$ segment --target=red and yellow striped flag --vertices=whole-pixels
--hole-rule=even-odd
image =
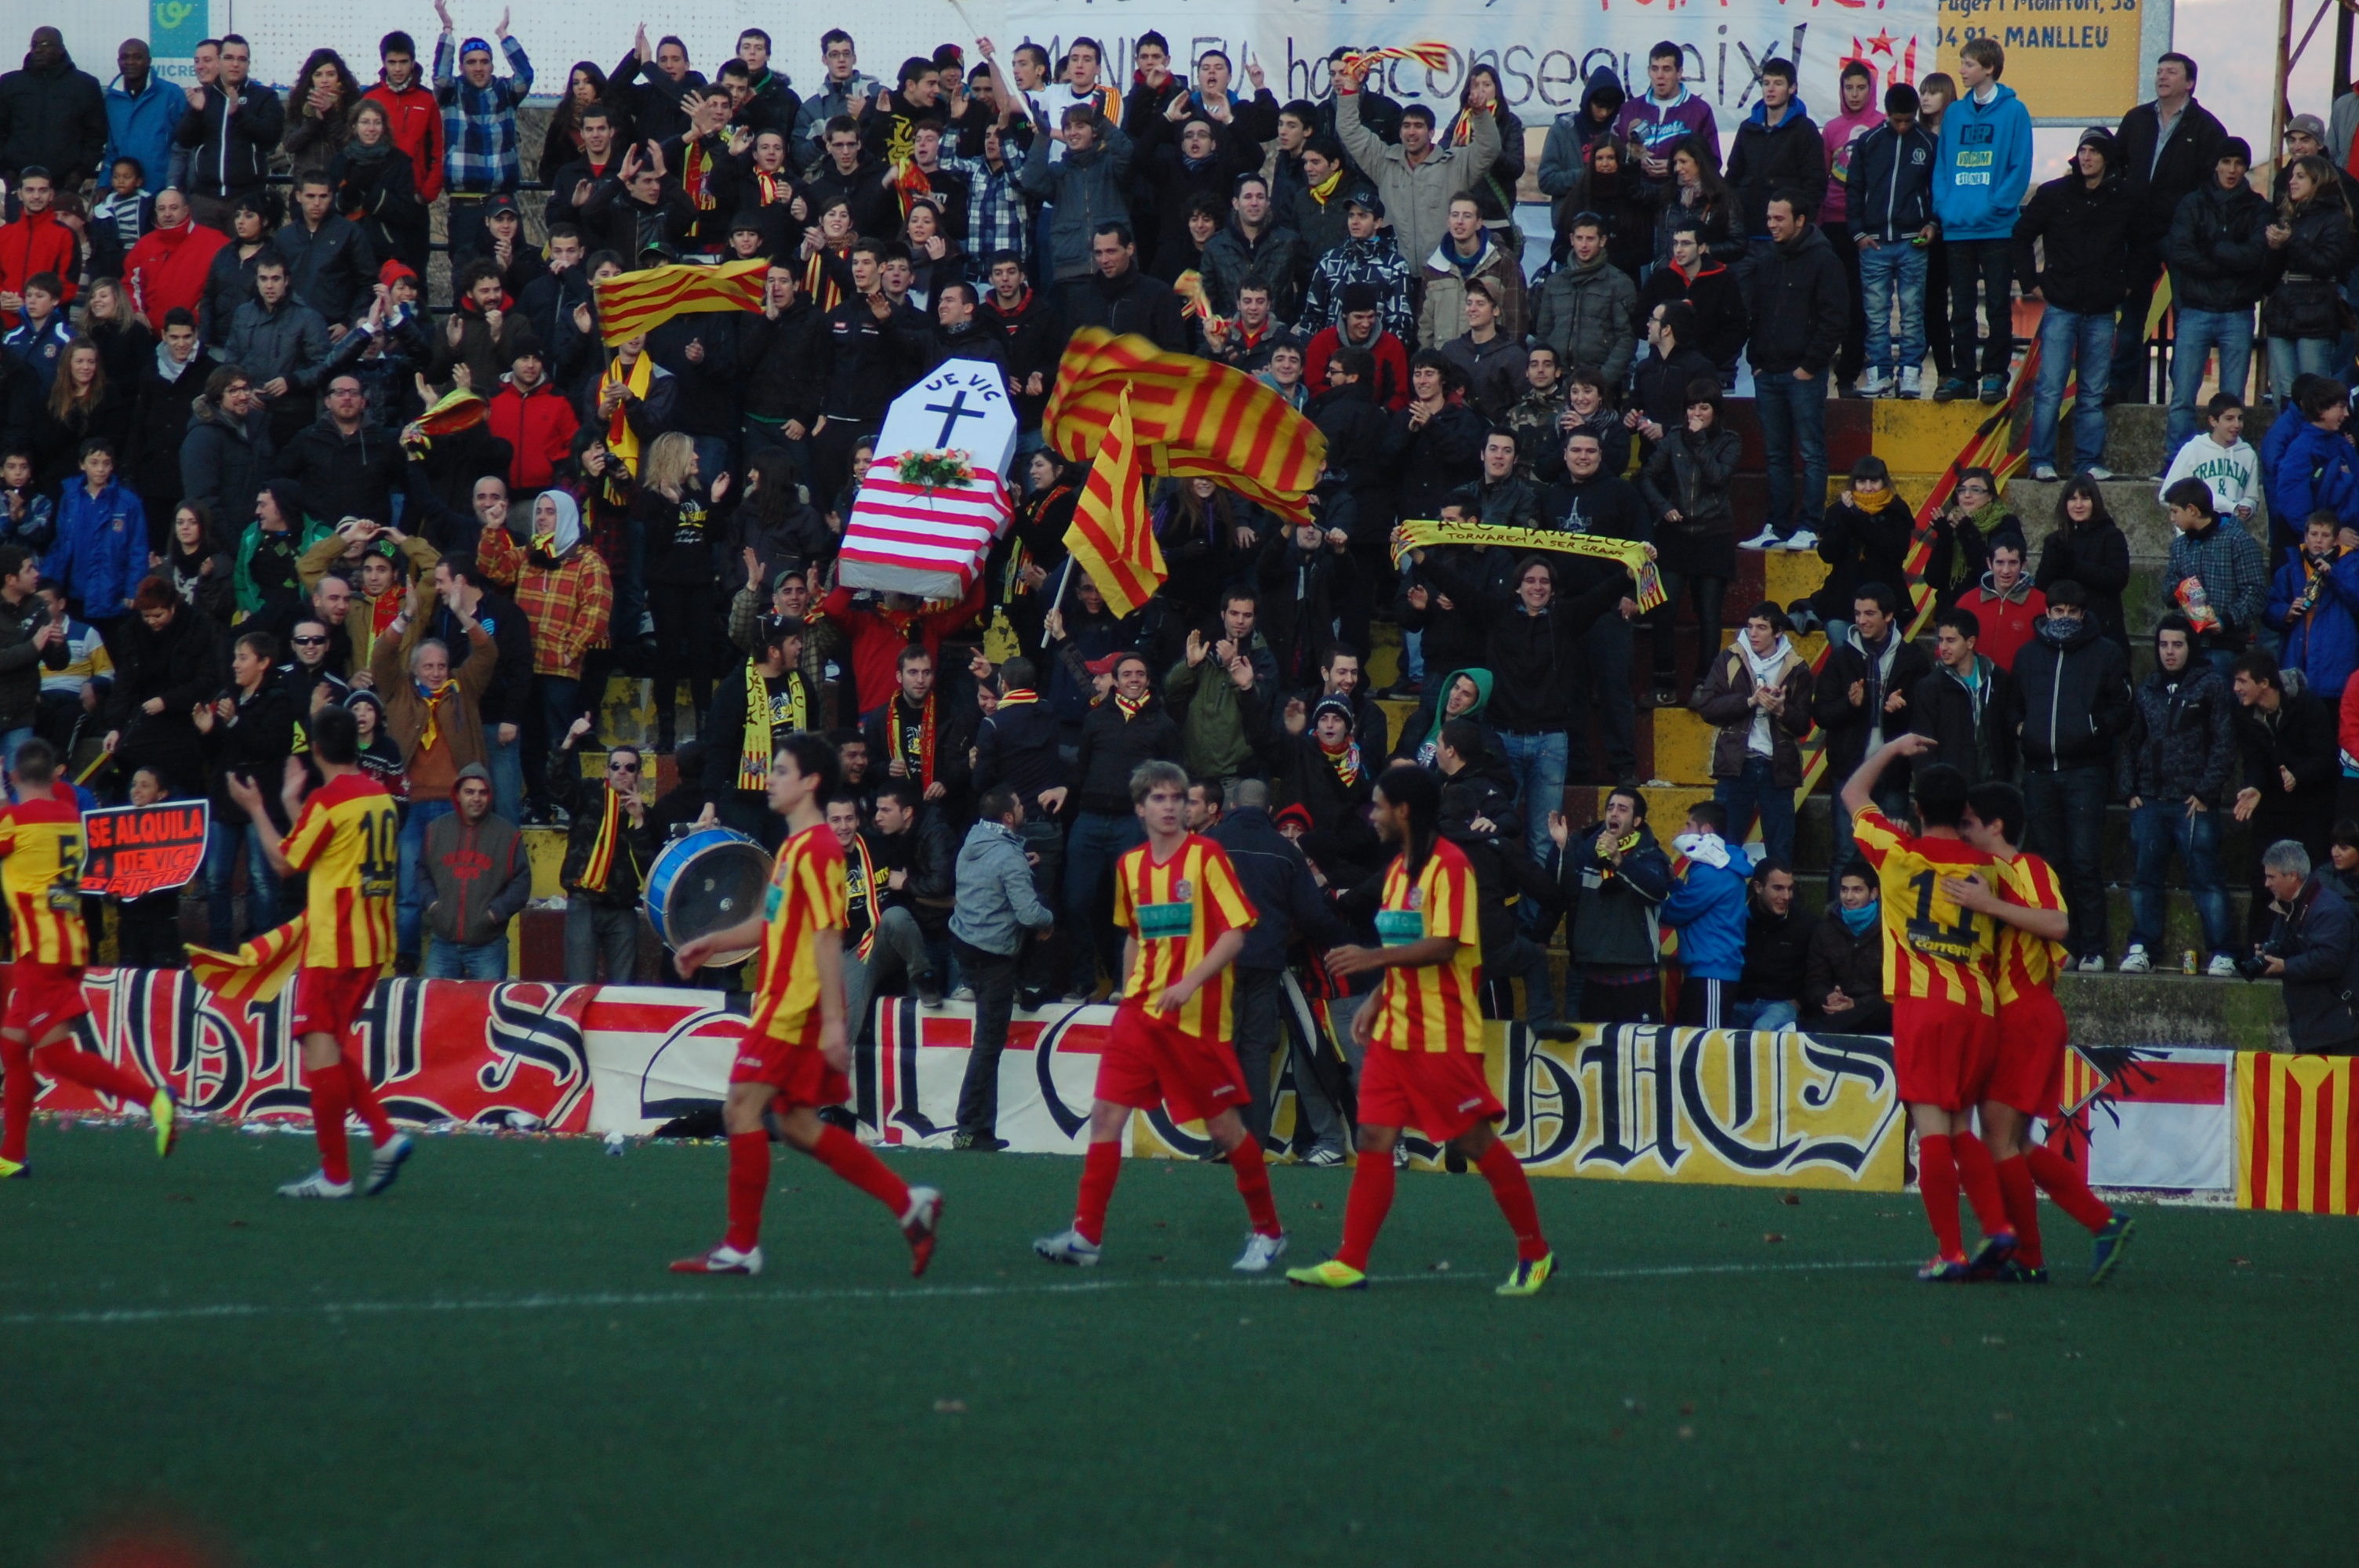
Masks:
[[[1146,511],[1141,488],[1142,478],[1128,394],[1119,390],[1104,438],[1064,540],[1117,616],[1127,616],[1145,604],[1169,574]]]
[[[1166,352],[1140,335],[1115,336],[1101,328],[1084,327],[1073,331],[1042,423],[1046,439],[1070,461],[1089,461],[1106,445],[1117,401],[1125,398],[1143,470],[1149,474],[1207,478],[1288,519],[1307,522],[1311,514],[1305,498],[1324,467],[1325,438],[1311,422],[1270,388],[1234,368],[1186,354]]]
[[[2359,1094],[2354,1094],[2354,1058],[2267,1053],[2239,1053],[2236,1061],[2236,1206],[2245,1208],[2349,1216],[2359,1212]]]
[[[308,915],[299,914],[294,919],[247,942],[234,955],[192,946],[188,952],[190,971],[200,983],[223,1003],[266,1002],[277,997],[299,971],[306,945]]]
[[[1447,43],[1437,41],[1423,41],[1407,46],[1391,46],[1349,54],[1342,63],[1350,70],[1358,70],[1378,63],[1398,59],[1414,60],[1433,71],[1449,71],[1455,63],[1454,52]]]
[[[768,261],[760,257],[714,265],[679,264],[622,274],[593,285],[604,344],[609,348],[644,333],[679,314],[736,310],[759,311],[763,307]]]

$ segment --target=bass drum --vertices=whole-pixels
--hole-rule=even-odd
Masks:
[[[671,840],[658,855],[645,883],[644,906],[658,936],[672,951],[711,932],[734,925],[761,914],[774,860],[749,837],[727,828],[707,827]],[[758,950],[758,946],[709,957],[705,968],[733,968]]]

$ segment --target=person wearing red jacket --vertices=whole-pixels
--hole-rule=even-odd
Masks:
[[[170,310],[183,308],[196,314],[202,305],[211,266],[217,253],[231,242],[223,232],[195,223],[185,198],[176,189],[167,189],[156,199],[156,227],[135,244],[125,258],[124,272],[137,314],[150,323],[160,324]]]
[[[2024,568],[2025,545],[2019,537],[2003,534],[1989,544],[1990,570],[1977,588],[1961,599],[1961,604],[1973,611],[1984,628],[1976,647],[2002,668],[2012,674],[2017,654],[2032,639],[2048,609],[2045,593],[2031,585],[2031,578]]]
[[[911,595],[881,591],[872,595],[839,584],[821,605],[821,613],[842,632],[850,643],[854,700],[844,705],[847,711],[861,712],[886,700],[899,687],[897,664],[902,647],[920,643],[940,666],[940,645],[946,634],[967,624],[984,609],[986,583],[980,575],[965,597],[954,603],[922,602]]]
[[[47,171],[29,165],[20,175],[16,193],[22,212],[17,222],[0,223],[0,324],[11,330],[21,322],[21,296],[28,278],[50,272],[65,282],[65,303],[71,305],[76,295],[75,280],[80,275],[78,237],[61,222],[52,209],[56,184]]]
[[[522,502],[556,482],[556,466],[567,460],[580,423],[571,402],[556,390],[548,377],[544,349],[528,336],[516,344],[509,372],[497,393],[489,401],[487,425],[492,435],[508,443],[513,454],[507,475],[511,495]]]
[[[414,39],[408,32],[398,30],[387,33],[380,42],[381,70],[379,83],[362,96],[385,107],[392,140],[412,163],[419,200],[429,207],[443,191],[443,131],[440,109],[431,86],[419,70]]]

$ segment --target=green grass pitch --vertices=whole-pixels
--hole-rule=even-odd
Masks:
[[[434,1138],[383,1200],[297,1206],[272,1189],[310,1164],[310,1141],[199,1130],[161,1166],[139,1133],[38,1125],[34,1180],[0,1184],[0,1568],[60,1563],[125,1520],[163,1521],[240,1564],[1075,1563],[1180,1564],[2172,1563],[2349,1563],[2359,1510],[2354,1222],[2152,1206],[2115,1281],[2086,1288],[2087,1237],[2047,1207],[2055,1286],[1923,1288],[1906,1265],[1930,1249],[1916,1198],[1554,1181],[1538,1184],[1560,1271],[1538,1301],[1495,1299],[1512,1247],[1478,1176],[1405,1175],[1367,1293],[1331,1297],[1230,1275],[1243,1217],[1225,1169],[1132,1162],[1114,1201],[1105,1264],[1089,1274],[1051,1270],[1027,1246],[1070,1217],[1076,1161],[896,1153],[896,1167],[948,1193],[942,1249],[921,1283],[886,1215],[807,1160],[780,1157],[758,1280],[679,1279],[662,1266],[718,1237],[725,1157],[718,1147],[637,1146],[618,1161],[587,1140]],[[1273,1176],[1301,1262],[1338,1238],[1348,1173],[1285,1168]]]

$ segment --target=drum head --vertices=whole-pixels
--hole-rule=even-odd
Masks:
[[[756,843],[726,840],[698,850],[690,857],[671,882],[665,895],[661,935],[675,949],[710,932],[740,923],[761,913],[772,869],[772,860]],[[750,948],[732,953],[715,954],[706,961],[708,968],[729,968],[740,963],[758,949]]]

